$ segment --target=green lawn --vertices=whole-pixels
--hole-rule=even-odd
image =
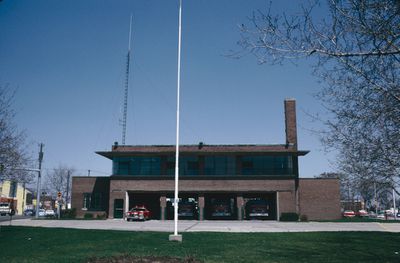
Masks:
[[[125,254],[142,256],[149,255],[157,256],[190,257],[206,262],[353,262],[400,262],[400,234],[380,232],[326,232],[302,233],[183,233],[183,243],[168,242],[168,233],[89,230],[41,228],[2,226],[0,230],[0,262],[86,262],[89,257],[107,257]]]

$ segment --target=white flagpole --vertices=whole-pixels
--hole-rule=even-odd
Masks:
[[[171,241],[182,241],[182,236],[178,234],[178,192],[179,170],[179,136],[180,104],[180,90],[181,56],[181,41],[182,35],[181,37],[182,7],[182,0],[179,0],[179,22],[178,45],[178,58],[177,81],[177,102],[176,125],[176,145],[175,168],[175,183],[174,206],[174,235],[169,237]]]

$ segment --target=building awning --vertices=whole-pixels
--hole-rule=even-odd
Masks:
[[[298,156],[304,156],[310,152],[307,150],[298,150],[292,145],[208,145],[201,144],[197,145],[181,145],[179,149],[181,154],[199,154],[203,155],[220,154],[265,154],[269,155],[282,154],[286,154]],[[175,145],[146,145],[124,146],[113,145],[112,151],[98,151],[96,153],[107,158],[112,159],[115,157],[126,157],[138,155],[158,155],[171,154],[175,153]]]

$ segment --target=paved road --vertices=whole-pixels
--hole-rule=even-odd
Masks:
[[[10,218],[11,218],[11,220],[15,220],[24,219],[30,218],[29,216],[17,215],[12,216],[12,218],[9,215],[5,215],[7,216],[0,216],[0,222],[9,221],[10,221]]]
[[[346,223],[324,222],[287,222],[265,221],[197,221],[179,220],[179,232],[271,232],[304,232],[327,231],[372,231],[395,232],[400,233],[400,223]],[[174,221],[166,221],[152,220],[144,222],[127,222],[123,220],[115,220],[111,219],[107,220],[42,220],[20,219],[11,221],[11,225],[18,226],[51,227],[87,229],[125,230],[130,231],[145,231],[168,232],[173,232],[174,226]],[[0,225],[10,225],[10,221],[3,221]]]

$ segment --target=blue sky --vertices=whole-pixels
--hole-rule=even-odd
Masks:
[[[78,175],[86,175],[89,168],[93,175],[108,175],[111,171],[111,161],[95,154],[95,151],[110,150],[114,141],[121,141],[121,128],[123,94],[130,13],[134,14],[132,62],[128,108],[128,123],[126,144],[175,144],[175,137],[178,0],[150,0],[112,1],[98,0],[72,1],[38,0],[5,0],[0,3],[0,84],[17,89],[14,107],[17,113],[15,121],[19,128],[27,133],[30,152],[36,157],[40,141],[45,143],[44,168],[48,170],[61,164],[75,167]],[[312,122],[305,112],[322,113],[322,107],[312,95],[321,87],[306,61],[296,65],[288,63],[281,66],[258,65],[254,57],[248,56],[236,60],[226,56],[230,50],[240,50],[236,43],[241,38],[237,25],[248,22],[247,18],[257,9],[264,9],[270,1],[252,0],[183,0],[183,28],[181,106],[181,144],[196,144],[201,141],[207,144],[279,144],[285,142],[283,104],[285,98],[297,98],[299,148],[312,151],[300,160],[300,176],[309,177],[334,169],[329,165],[334,155],[326,156],[315,134],[308,131],[320,128],[320,124]],[[281,1],[271,1],[275,11],[294,10],[296,1]]]

